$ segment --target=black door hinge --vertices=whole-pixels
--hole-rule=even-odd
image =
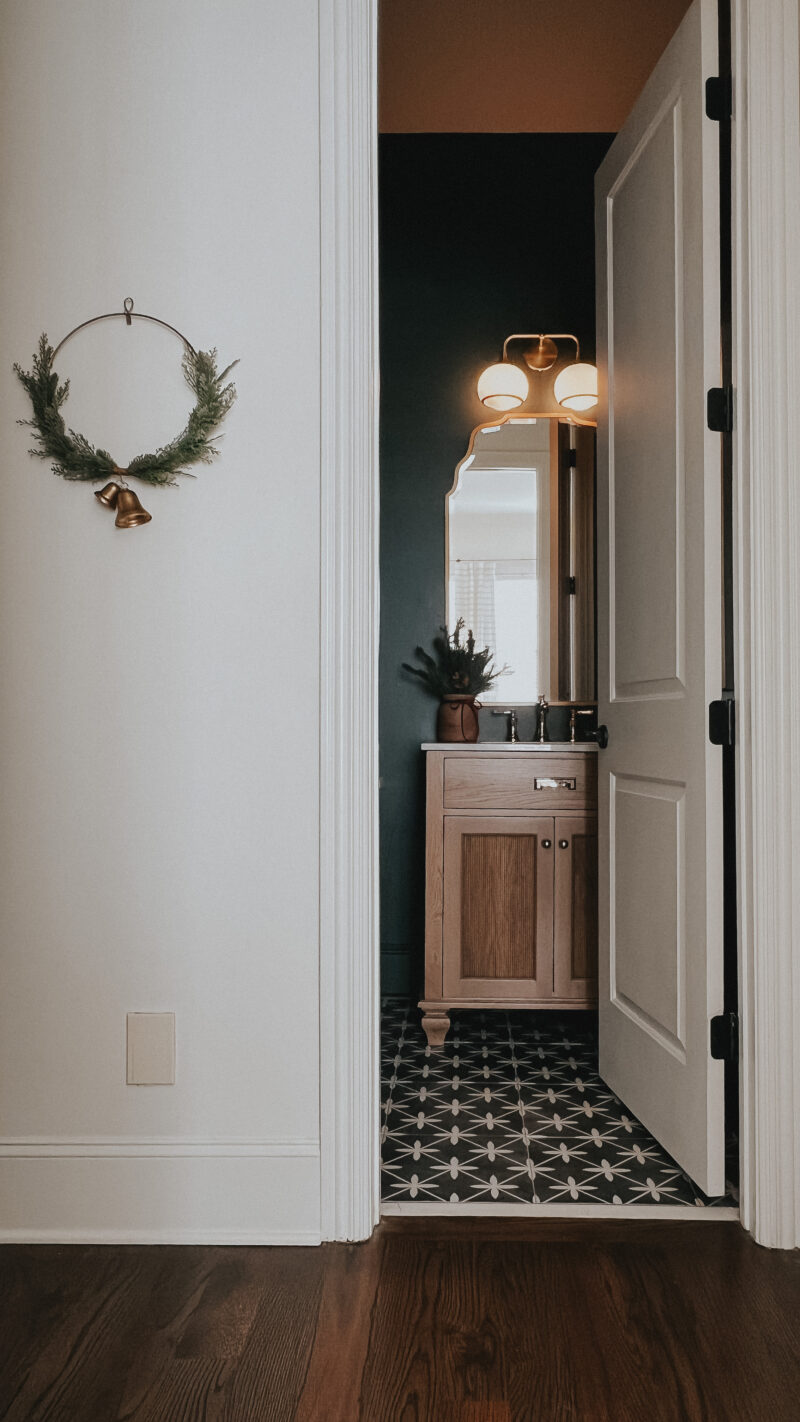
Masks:
[[[710,1018],[710,1047],[711,1057],[715,1060],[734,1062],[738,1060],[739,1052],[739,1018],[735,1012],[729,1011]]]
[[[576,595],[577,591],[577,582],[575,576],[567,576],[566,581],[566,590],[568,595]]]
[[[577,468],[577,448],[570,448],[565,451],[565,463],[568,468]]]
[[[705,89],[705,108],[707,116],[714,121],[721,122],[732,117],[732,84],[730,76],[715,76],[707,79]]]
[[[712,701],[709,705],[709,739],[712,745],[733,747],[735,743],[735,702],[733,698]]]
[[[710,389],[707,394],[707,421],[709,429],[714,432],[729,433],[733,431],[733,387],[729,385],[722,387],[715,387]]]

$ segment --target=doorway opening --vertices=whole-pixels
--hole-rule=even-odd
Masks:
[[[568,131],[488,132],[387,132],[380,143],[381,281],[381,804],[383,1201],[385,1210],[546,1207],[682,1210],[685,1206],[736,1209],[736,1066],[725,1068],[730,1153],[725,1192],[707,1196],[600,1073],[591,964],[573,972],[584,985],[556,993],[558,918],[551,902],[549,927],[524,920],[541,912],[540,866],[562,848],[575,866],[595,807],[588,796],[573,811],[559,801],[539,807],[547,820],[519,833],[531,805],[514,790],[527,759],[534,780],[581,781],[573,762],[597,758],[596,715],[583,721],[571,743],[573,711],[596,711],[598,697],[580,693],[558,663],[576,665],[574,570],[575,523],[551,502],[549,532],[505,551],[496,542],[503,516],[519,538],[531,508],[510,505],[508,489],[486,504],[486,479],[473,509],[492,528],[490,543],[453,554],[449,500],[479,431],[495,430],[507,422],[487,419],[475,393],[479,373],[510,330],[574,330],[588,359],[595,358],[594,178],[616,132],[573,120]],[[512,584],[536,608],[537,684],[549,703],[545,736],[536,695],[503,696],[500,680],[481,711],[479,754],[460,748],[446,755],[434,729],[435,705],[401,668],[446,623],[451,631],[464,606],[502,663],[501,616],[517,630],[519,618],[507,612]],[[430,774],[437,755],[451,788],[442,792],[441,918],[459,938],[460,988],[444,983],[438,1000],[451,1019],[439,1043],[426,970],[426,879],[431,894]],[[513,885],[536,883],[534,897],[512,896],[513,931],[503,941],[510,956],[549,941],[550,1003],[522,1002],[507,980],[536,977],[542,957],[525,970],[468,965],[467,917],[486,945]],[[725,988],[722,1018],[736,1011],[735,884],[731,882],[733,750],[724,750],[726,858]],[[683,1043],[677,1003],[674,1030],[663,1025],[660,1004],[642,1010],[662,990],[656,979],[616,995],[677,1060]],[[573,929],[578,898],[585,917],[582,945],[591,939],[591,864],[584,858],[568,908]],[[559,410],[550,392],[551,375],[532,375],[540,434]],[[541,470],[533,455],[515,463],[506,449],[497,470]],[[556,776],[544,776],[535,758],[562,748]],[[470,906],[462,877],[470,854],[479,888]],[[514,709],[519,750],[506,749],[507,717]],[[671,790],[659,799],[679,821],[681,796]],[[727,659],[720,694],[732,695],[732,667]],[[627,853],[638,853],[634,815],[628,827]],[[470,779],[481,761],[489,768],[477,791]],[[572,466],[556,452],[554,482]],[[559,865],[545,871],[556,897]],[[447,877],[453,879],[456,907],[448,907]],[[385,84],[392,60],[385,51],[381,67]],[[731,595],[728,542],[724,588]],[[573,534],[559,550],[558,527]],[[725,125],[722,121],[721,172],[725,169]],[[675,4],[674,29],[688,6]],[[719,198],[725,231],[725,179]],[[723,256],[720,281],[731,280]],[[730,25],[722,4],[719,30]],[[551,558],[543,576],[541,549]]]

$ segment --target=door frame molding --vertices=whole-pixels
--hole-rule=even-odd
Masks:
[[[321,1238],[354,1241],[369,1237],[379,1217],[379,1145],[378,696],[378,524],[377,51],[377,0],[319,0],[321,323],[321,453],[320,844],[320,1044]]]
[[[796,408],[800,364],[800,71],[797,0],[733,0],[733,358],[736,407],[734,437],[735,672],[737,712],[737,836],[741,1030],[742,1220],[760,1243],[774,1247],[800,1246],[800,880],[795,867],[800,860],[800,747],[789,708],[800,705],[800,498],[794,454],[800,447],[800,414]]]
[[[742,1220],[762,1245],[800,1246],[800,878],[791,868],[800,858],[800,743],[786,707],[800,706],[800,556],[800,492],[790,455],[800,447],[800,414],[793,406],[800,383],[800,65],[797,0],[733,0],[733,264],[735,421],[734,472],[737,719],[737,835],[741,1022]],[[321,215],[321,781],[320,986],[322,1236],[328,1239],[368,1238],[379,1216],[377,797],[378,494],[377,195],[377,0],[319,0]]]

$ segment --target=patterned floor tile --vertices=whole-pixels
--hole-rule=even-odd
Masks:
[[[382,1191],[384,1200],[610,1204],[680,1204],[697,1207],[734,1201],[707,1199],[598,1076],[596,1024],[590,1013],[573,1013],[554,1021],[551,1013],[476,1012],[452,1014],[452,1027],[442,1052],[431,1052],[423,1035],[418,1010],[406,1002],[388,998],[383,1005],[381,1033]]]

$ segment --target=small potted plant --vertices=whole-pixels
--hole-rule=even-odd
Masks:
[[[495,670],[493,663],[493,652],[487,647],[477,651],[472,629],[467,631],[466,639],[461,640],[466,623],[459,617],[452,634],[443,626],[432,644],[435,656],[431,656],[419,645],[414,652],[423,665],[419,668],[403,662],[403,669],[420,680],[432,694],[440,699],[437,721],[437,741],[442,742],[477,742],[479,737],[478,703],[476,697],[490,688],[497,678],[509,671],[507,665]]]

